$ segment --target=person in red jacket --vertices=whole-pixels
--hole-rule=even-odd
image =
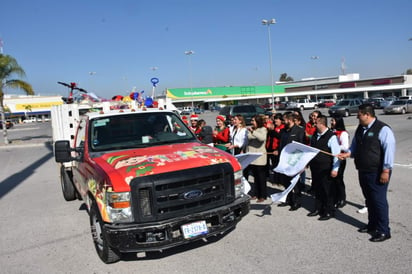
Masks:
[[[311,112],[309,116],[309,120],[306,124],[305,126],[305,130],[306,144],[309,145],[311,137],[316,133],[316,128],[315,123],[318,117],[321,113],[320,111],[316,110],[312,112]]]
[[[213,142],[216,146],[217,147],[223,150],[228,151],[227,147],[223,146],[226,144],[230,142],[230,133],[229,129],[225,124],[226,117],[222,115],[218,115],[216,118],[216,126],[213,132]]]
[[[266,150],[268,155],[267,160],[267,174],[272,184],[280,183],[280,179],[279,174],[272,170],[278,165],[279,161],[279,156],[280,152],[278,150],[280,139],[281,130],[285,127],[283,121],[282,114],[276,113],[273,117],[273,123],[268,123],[267,126],[268,131],[266,143]]]

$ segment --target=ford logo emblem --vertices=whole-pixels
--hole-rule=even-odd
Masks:
[[[203,192],[200,190],[194,190],[187,192],[183,194],[183,198],[187,200],[195,199],[200,197],[203,196]]]

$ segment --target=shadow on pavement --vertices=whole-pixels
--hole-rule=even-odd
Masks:
[[[51,158],[53,157],[53,151],[52,147],[50,143],[45,143],[45,146],[48,148],[49,152],[38,160],[34,162],[30,165],[18,172],[10,176],[1,182],[0,183],[0,199],[12,190],[19,185],[27,178],[34,173],[35,170],[41,166]]]

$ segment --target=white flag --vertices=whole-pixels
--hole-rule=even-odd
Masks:
[[[262,153],[241,153],[243,154],[239,154],[235,155],[235,156],[240,164],[243,170],[250,164],[255,160],[261,156],[262,156]]]
[[[313,158],[321,151],[317,149],[294,141],[288,144],[283,148],[281,152],[278,166],[273,170],[286,175],[290,177],[294,176],[304,170],[306,166],[311,160]]]
[[[300,175],[301,173],[298,174],[294,176],[296,177],[292,178],[291,183],[288,188],[284,190],[285,191],[279,193],[275,193],[271,195],[271,198],[273,202],[281,202],[285,203],[288,194],[294,187],[299,180],[300,179]]]

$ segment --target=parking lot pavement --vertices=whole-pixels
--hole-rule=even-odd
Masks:
[[[7,130],[7,134],[9,142],[9,144],[5,144],[4,139],[3,132],[1,133],[0,140],[0,149],[6,149],[28,147],[43,146],[52,142],[52,134],[51,125],[49,121],[44,123],[17,124],[15,124],[12,128]]]

